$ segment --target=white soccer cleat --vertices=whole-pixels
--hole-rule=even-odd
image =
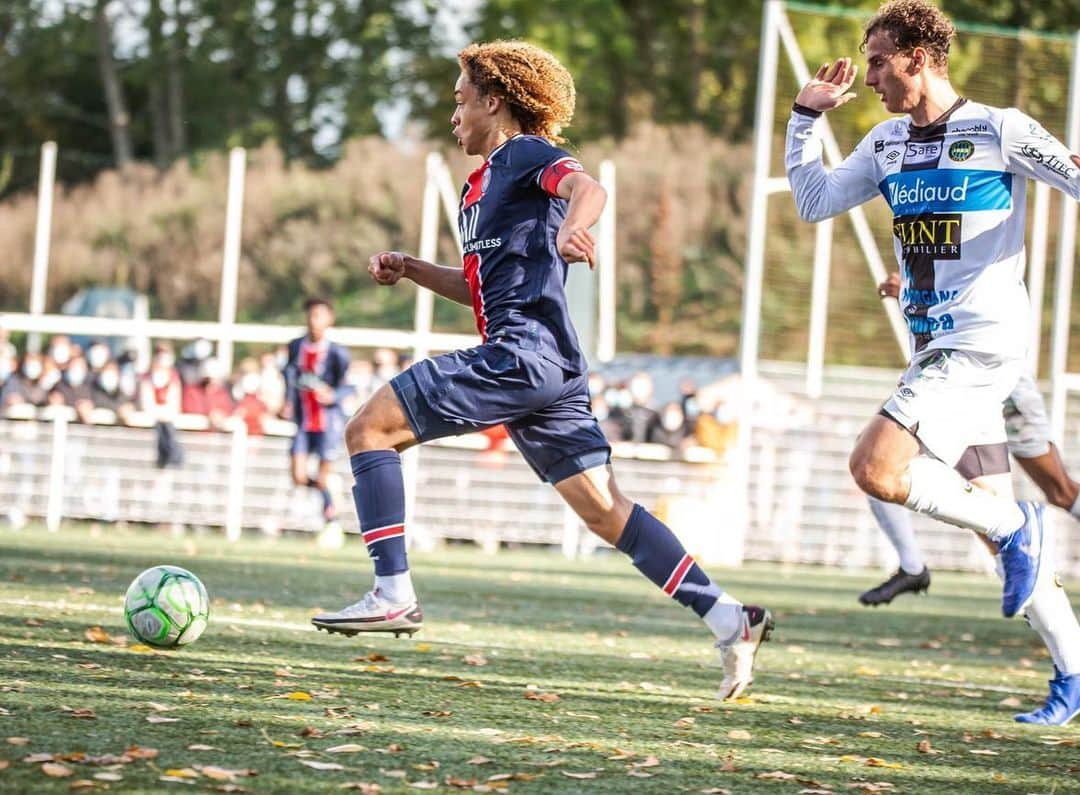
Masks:
[[[313,625],[322,630],[351,636],[364,632],[392,632],[396,637],[402,634],[411,635],[421,629],[423,621],[422,611],[416,598],[401,604],[394,604],[383,598],[379,590],[375,589],[366,593],[361,600],[336,612],[319,614],[312,619]]]
[[[717,696],[722,700],[737,698],[752,684],[754,661],[760,645],[768,639],[774,627],[774,621],[769,610],[758,606],[748,605],[742,607],[742,624],[738,633],[733,640],[726,643],[717,642],[716,646],[719,650],[724,674]]]

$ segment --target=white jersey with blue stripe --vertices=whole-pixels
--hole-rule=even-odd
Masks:
[[[902,279],[900,301],[912,337],[912,350],[959,349],[1016,357],[1026,354],[1029,304],[1024,284],[1027,177],[1040,180],[1080,200],[1080,159],[1023,112],[960,100],[942,117],[927,127],[914,127],[908,115],[877,124],[837,168],[827,173],[821,161],[822,146],[815,116],[796,108],[787,127],[786,169],[800,216],[810,222],[832,217],[881,194],[892,208],[894,248]]]

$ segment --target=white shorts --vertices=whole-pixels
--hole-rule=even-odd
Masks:
[[[1025,372],[1020,377],[1015,387],[1004,403],[1004,418],[1006,426],[1008,449],[1014,456],[1027,459],[1039,457],[1049,452],[1051,436],[1050,425],[1044,399],[1031,375]]]
[[[1008,471],[1003,403],[1016,386],[1025,366],[1022,360],[968,351],[935,349],[918,354],[902,375],[894,394],[884,404],[882,411],[911,432],[928,452],[968,477]]]

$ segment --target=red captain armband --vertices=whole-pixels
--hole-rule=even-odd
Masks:
[[[558,196],[558,186],[564,177],[572,173],[585,171],[582,166],[576,159],[569,157],[563,157],[548,165],[541,173],[539,179],[540,187],[551,196]]]

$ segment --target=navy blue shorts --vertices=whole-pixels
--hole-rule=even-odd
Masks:
[[[306,431],[299,429],[294,437],[290,449],[290,455],[309,455],[316,456],[325,461],[335,461],[340,456],[343,446],[343,438],[341,434],[332,434],[320,431]]]
[[[423,442],[505,424],[515,445],[541,479],[553,484],[589,469],[609,463],[611,449],[591,410],[586,373],[572,375],[533,351],[525,350],[505,341],[493,341],[483,345],[422,360],[390,381],[417,439]]]

